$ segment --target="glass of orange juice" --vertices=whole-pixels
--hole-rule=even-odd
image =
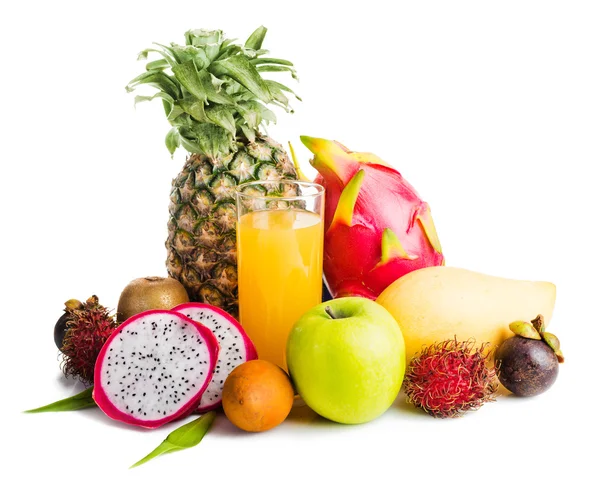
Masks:
[[[324,225],[324,189],[320,184],[290,180],[248,182],[236,188],[237,216],[238,293],[240,322],[256,346],[259,357],[287,369],[285,358],[286,341],[291,328],[304,312],[321,302],[322,292],[322,268]]]

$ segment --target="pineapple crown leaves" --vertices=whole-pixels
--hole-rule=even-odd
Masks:
[[[261,125],[276,121],[275,114],[266,106],[272,104],[291,112],[288,95],[301,100],[290,88],[276,81],[263,78],[263,73],[286,72],[296,79],[296,72],[292,63],[286,60],[268,57],[268,51],[261,48],[268,29],[262,26],[252,33],[244,45],[236,44],[234,39],[224,39],[221,30],[190,30],[185,33],[185,46],[172,43],[168,46],[154,43],[155,47],[144,50],[138,55],[138,60],[147,60],[149,54],[158,54],[161,58],[147,62],[145,72],[132,79],[126,87],[127,93],[144,84],[158,90],[151,96],[136,95],[135,103],[157,99],[161,99],[167,119],[172,126],[164,140],[171,156],[179,146],[191,153],[201,153],[215,159],[237,150],[237,139],[244,138],[253,143]]]

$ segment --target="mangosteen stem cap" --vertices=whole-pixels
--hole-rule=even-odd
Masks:
[[[70,299],[65,302],[65,309],[66,311],[70,311],[79,310],[83,308],[83,305],[79,300],[75,299]]]
[[[560,348],[560,341],[554,334],[547,332],[546,333],[544,319],[543,315],[540,314],[530,322],[520,321],[516,321],[509,324],[509,328],[516,336],[536,340],[540,340],[547,344],[555,353],[559,362],[560,363],[564,362],[564,356]]]

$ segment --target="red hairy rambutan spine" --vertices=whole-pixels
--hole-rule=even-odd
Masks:
[[[119,325],[108,309],[98,303],[98,298],[94,295],[88,299],[85,303],[78,306],[66,304],[65,313],[67,314],[66,331],[61,349],[62,355],[61,369],[66,376],[77,378],[85,384],[93,384],[95,362],[102,347],[115,328]]]
[[[476,410],[486,402],[495,400],[494,395],[498,386],[495,370],[488,365],[489,344],[485,343],[479,348],[475,350],[475,341],[471,339],[461,342],[454,339],[433,344],[425,348],[410,361],[405,378],[404,387],[408,402],[438,418],[458,417],[470,410]]]

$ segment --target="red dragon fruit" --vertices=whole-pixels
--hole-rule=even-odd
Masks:
[[[133,316],[120,325],[107,340],[99,354],[95,365],[93,397],[98,406],[111,418],[129,424],[150,428],[155,428],[175,419],[186,415],[195,410],[212,376],[217,359],[218,345],[216,338],[209,329],[177,312],[162,310],[151,310]]]
[[[429,207],[400,173],[373,154],[352,152],[338,142],[302,136],[301,140],[315,156],[310,162],[319,173],[315,181],[326,187],[324,257],[324,273],[328,289],[334,297],[354,295],[374,299],[391,283],[407,273],[424,267],[442,265],[444,259]]]
[[[249,360],[257,359],[257,353],[254,345],[240,324],[228,313],[216,307],[207,304],[191,302],[179,305],[172,309],[205,326],[216,336],[220,348],[216,365],[210,382],[200,401],[197,411],[202,412],[216,408],[221,405],[223,385],[230,372],[239,365]]]

